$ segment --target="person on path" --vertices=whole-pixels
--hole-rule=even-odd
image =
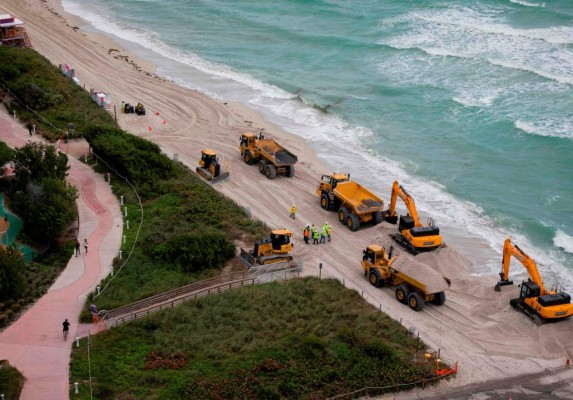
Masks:
[[[295,217],[296,211],[296,207],[294,203],[293,203],[290,209],[290,218],[295,219],[296,219],[296,215]]]
[[[310,228],[308,224],[307,224],[304,229],[303,234],[304,242],[307,244],[309,244]]]
[[[75,246],[76,254],[76,258],[79,255],[81,255],[81,249],[80,251],[81,246],[79,241],[76,238]]]
[[[84,245],[86,256],[88,252],[88,244],[87,239],[84,239],[84,243],[83,243]]]
[[[326,243],[325,241],[327,233],[326,234],[326,229],[323,227],[321,230],[320,243],[323,244],[321,243]]]
[[[319,244],[319,234],[317,229],[315,227],[315,230],[313,232],[313,245],[315,244]]]
[[[331,240],[331,228],[326,221],[323,228],[326,230],[327,239],[328,237],[328,242],[332,241]]]
[[[66,318],[65,321],[62,323],[63,327],[63,332],[64,338],[66,341],[69,330],[70,324]]]
[[[30,136],[33,136],[33,126],[30,122],[29,124],[28,122],[27,127],[29,131]]]

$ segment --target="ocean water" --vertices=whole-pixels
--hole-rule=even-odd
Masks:
[[[398,179],[411,193],[423,218],[433,217],[445,238],[471,259],[475,274],[495,274],[499,270],[504,237],[509,236],[537,261],[547,285],[558,283],[573,292],[573,1],[512,0],[460,0],[425,2],[410,0],[321,0],[291,1],[170,0],[62,0],[66,11],[84,17],[94,28],[110,34],[139,55],[158,64],[158,73],[179,83],[222,99],[244,102],[287,130],[306,138],[319,157],[337,171],[346,171],[388,200],[392,181]],[[512,268],[512,274],[523,272],[520,266]]]

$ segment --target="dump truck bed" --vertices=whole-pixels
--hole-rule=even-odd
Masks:
[[[341,182],[337,184],[334,191],[339,198],[347,203],[352,204],[358,214],[371,213],[371,212],[382,211],[384,207],[383,200],[363,186],[353,181],[349,181],[347,182]]]
[[[275,166],[281,166],[294,165],[297,161],[297,156],[288,151],[274,140],[272,139],[262,139],[257,142],[257,147],[262,155],[266,158],[270,159]]]
[[[447,290],[450,285],[449,279],[445,277],[427,265],[408,257],[400,256],[392,263],[390,268],[398,273],[398,276],[414,286],[419,288],[428,294],[435,294]]]

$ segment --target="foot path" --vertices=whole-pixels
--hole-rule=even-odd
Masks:
[[[80,223],[78,238],[82,244],[85,237],[89,244],[88,255],[82,246],[80,257],[72,256],[65,270],[45,295],[40,299],[13,324],[0,334],[0,359],[6,359],[24,375],[26,380],[20,400],[49,399],[69,399],[69,367],[71,348],[75,337],[80,334],[78,327],[79,318],[87,293],[95,288],[98,282],[109,273],[112,262],[120,247],[123,226],[120,207],[109,186],[102,177],[71,155],[69,161],[70,167],[68,181],[78,188],[79,196],[77,203]],[[30,137],[28,131],[6,114],[0,114],[0,139],[12,147],[20,147],[30,140],[40,141],[37,137]],[[63,340],[62,323],[66,318],[71,322],[70,333],[67,341]],[[60,147],[60,151],[82,154],[66,144]]]

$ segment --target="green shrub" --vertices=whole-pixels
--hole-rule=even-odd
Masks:
[[[21,373],[15,368],[10,365],[7,360],[0,360],[0,391],[4,396],[5,400],[19,399],[20,395],[25,379]]]
[[[172,236],[170,239],[154,247],[151,252],[155,258],[180,266],[187,272],[196,272],[204,269],[219,268],[228,260],[235,256],[235,248],[232,242],[230,242],[222,232],[210,229],[206,229],[204,232],[194,233],[186,233]]]

